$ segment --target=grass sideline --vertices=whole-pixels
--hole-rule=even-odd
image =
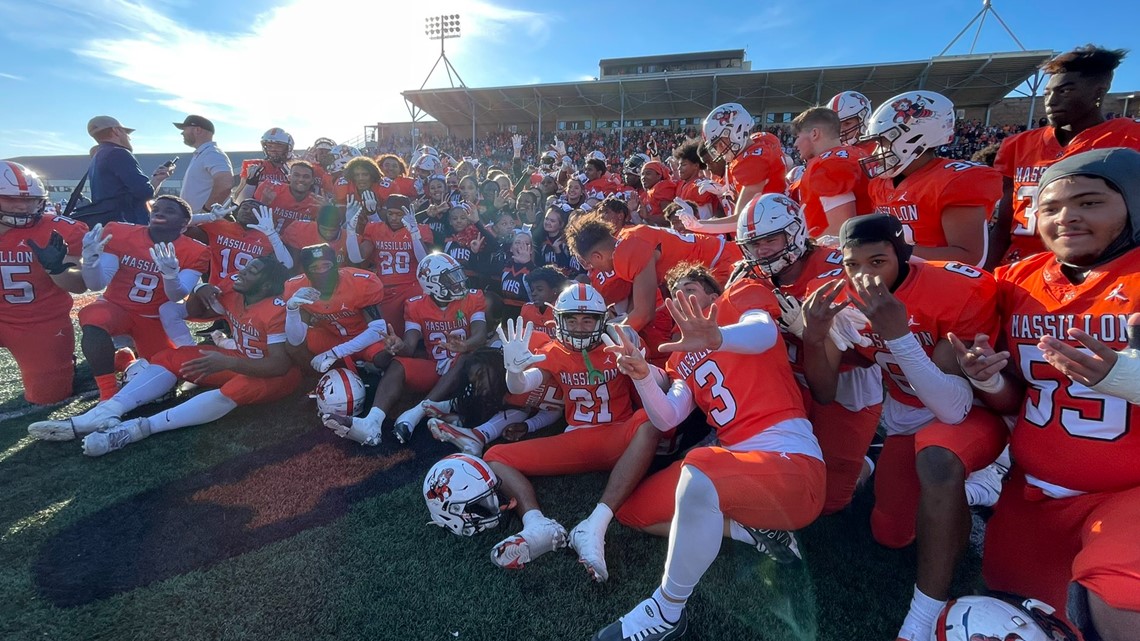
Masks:
[[[644,598],[660,579],[666,543],[613,524],[606,546],[612,580],[600,586],[590,583],[571,552],[548,554],[520,572],[503,572],[489,562],[490,546],[520,526],[517,521],[469,540],[429,526],[419,487],[426,469],[448,449],[419,429],[410,449],[400,448],[388,432],[382,447],[372,451],[336,438],[315,422],[312,402],[298,395],[272,406],[241,408],[215,424],[160,435],[100,459],[83,458],[78,443],[33,443],[25,425],[49,414],[62,416],[86,409],[93,401],[80,401],[0,422],[0,486],[6,489],[0,513],[0,634],[4,640],[297,639],[585,639]],[[868,528],[869,498],[864,494],[845,512],[822,519],[800,533],[806,564],[781,568],[747,546],[725,540],[719,558],[691,601],[689,639],[838,640],[893,639],[911,596],[915,550],[889,551],[874,544]],[[192,552],[213,560],[101,598],[66,607],[45,593],[45,576],[68,572],[71,553],[76,567],[127,567],[129,575]],[[535,484],[548,514],[570,527],[589,513],[606,480],[603,474],[541,479]],[[0,351],[0,412],[23,408],[17,371],[7,352]],[[264,495],[239,495],[236,503],[219,508],[198,486],[225,487],[251,479]],[[290,526],[252,547],[243,537],[267,531],[265,506],[289,505]],[[979,557],[971,549],[963,560],[954,594],[970,593],[981,586]],[[320,501],[307,512],[295,504],[305,487]],[[81,580],[76,589],[96,591],[106,575]],[[237,533],[233,539],[203,536],[224,526]],[[183,499],[211,510],[184,514]],[[157,533],[140,543],[125,532]],[[177,493],[188,478],[196,494]],[[192,549],[200,539],[213,548]]]

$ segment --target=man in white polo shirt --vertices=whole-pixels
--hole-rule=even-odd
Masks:
[[[215,129],[212,122],[202,116],[190,115],[181,123],[172,123],[181,130],[184,144],[196,149],[183,177],[180,195],[191,207],[193,211],[208,211],[211,205],[223,203],[230,195],[233,185],[232,166],[229,159],[213,140]]]

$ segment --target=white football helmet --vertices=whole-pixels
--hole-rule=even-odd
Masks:
[[[425,172],[428,176],[442,174],[442,163],[438,157],[431,155],[423,155],[413,162],[412,169],[418,171]]]
[[[601,342],[605,331],[605,323],[608,312],[608,307],[600,293],[591,285],[576,283],[567,286],[558,296],[552,310],[555,322],[556,338],[565,345],[577,350],[591,350]],[[569,327],[567,316],[586,314],[595,316],[597,321],[593,330],[588,332],[572,331]]]
[[[337,172],[343,171],[348,162],[354,158],[363,156],[360,150],[349,145],[342,144],[337,146],[332,149],[334,159],[332,167],[332,171]]]
[[[595,150],[590,152],[586,155],[586,160],[595,159],[602,161],[603,163],[607,162],[607,158],[603,152],[599,150]]]
[[[730,160],[746,148],[749,142],[749,134],[754,124],[753,118],[743,106],[737,103],[725,103],[712,110],[705,119],[702,128],[702,136],[706,147],[714,160]]]
[[[632,174],[640,176],[641,169],[644,165],[652,160],[646,153],[635,153],[624,162],[624,173],[628,174]]]
[[[41,179],[32,171],[26,167],[15,162],[3,161],[0,165],[0,224],[8,227],[19,228],[31,227],[41,219],[48,201],[47,191]]]
[[[261,145],[267,159],[276,164],[282,164],[288,160],[294,148],[294,141],[293,137],[282,129],[274,127],[266,131],[261,138]]]
[[[867,175],[873,178],[877,176],[895,177],[925,151],[950,143],[954,136],[955,117],[953,103],[942,94],[926,91],[912,91],[894,97],[884,103],[873,113],[866,137],[877,140],[876,151],[870,156],[859,161]]]
[[[871,102],[862,94],[855,91],[844,91],[831,98],[828,104],[829,108],[837,113],[841,122],[857,116],[858,122],[841,130],[840,135],[841,143],[845,145],[853,144],[866,135],[869,121],[871,116]]]
[[[787,171],[785,178],[786,184],[790,186],[802,178],[805,169],[805,165],[796,165]]]
[[[463,298],[467,291],[465,274],[460,264],[450,255],[440,252],[431,252],[419,264],[417,272],[417,278],[425,294],[439,302],[451,302]]]
[[[333,414],[345,416],[358,416],[363,409],[366,391],[364,383],[357,373],[346,368],[332,368],[319,379],[313,395],[316,401],[319,414]]]
[[[770,277],[779,273],[803,256],[806,250],[807,232],[800,206],[793,200],[782,194],[767,193],[756,196],[746,206],[737,221],[737,242],[749,267],[757,268],[766,276]],[[784,234],[786,241],[783,249],[769,256],[757,256],[752,246],[754,242],[775,234]]]
[[[310,149],[321,149],[331,151],[336,147],[336,143],[332,139],[325,137],[321,137],[316,140]]]
[[[559,157],[558,153],[552,150],[548,150],[541,155],[540,160],[540,168],[545,171],[553,171],[555,165],[557,164]]]
[[[433,524],[443,527],[460,536],[470,536],[497,527],[507,510],[500,507],[497,491],[498,479],[489,465],[480,458],[465,454],[453,454],[438,461],[428,472],[423,485],[423,494]]]
[[[1054,609],[1041,601],[1026,599],[1016,604],[996,598],[983,596],[967,596],[949,601],[937,621],[935,635],[936,641],[1076,641],[1077,636],[1068,626],[1053,615]]]

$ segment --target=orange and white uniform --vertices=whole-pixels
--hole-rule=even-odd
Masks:
[[[74,333],[69,314],[74,305],[70,293],[58,287],[36,258],[28,243],[33,242],[42,247],[47,247],[53,231],[59,232],[67,245],[69,254],[77,255],[81,252],[83,235],[89,230],[84,223],[53,215],[45,215],[35,225],[25,228],[8,228],[0,237],[0,346],[10,351],[20,369],[25,396],[30,403],[48,404],[63,400],[71,395],[74,370]]]
[[[353,197],[358,203],[362,201],[361,193],[354,182],[341,177],[334,185],[334,195],[336,203],[342,206],[346,205],[349,196]],[[375,196],[378,208],[382,208],[389,195],[394,193],[392,181],[384,176],[379,181],[372,184],[369,189]]]
[[[751,135],[749,145],[731,160],[727,168],[727,182],[739,194],[745,187],[766,181],[762,193],[784,193],[786,188],[786,170],[783,160],[783,150],[779,140],[775,135],[765,132],[758,132]]]
[[[285,343],[285,308],[278,298],[265,298],[247,308],[243,295],[232,290],[232,279],[221,282],[221,292],[217,299],[224,311],[224,318],[229,322],[237,350],[227,350],[213,346],[194,346],[165,350],[151,358],[151,363],[177,374],[186,362],[199,358],[208,350],[246,359],[262,359],[271,345]],[[265,403],[282,399],[294,391],[301,380],[299,368],[291,367],[286,373],[280,376],[262,378],[224,371],[205,376],[193,382],[203,386],[219,388],[220,392],[238,405]]]
[[[216,286],[222,281],[227,280],[256,258],[274,254],[273,248],[267,236],[262,232],[248,228],[232,220],[221,219],[198,226],[207,235],[207,245],[210,251],[209,283]]]
[[[718,207],[719,203],[719,198],[714,194],[710,192],[701,193],[698,186],[695,181],[677,181],[676,194],[681,199],[695,203],[699,209],[707,209],[710,213]]]
[[[160,351],[173,347],[159,319],[159,307],[168,301],[161,273],[149,254],[155,243],[146,226],[112,221],[105,226],[104,235],[112,237],[105,247],[103,263],[107,286],[101,297],[79,311],[79,325],[99,327],[112,336],[129,335],[134,339],[139,355],[148,359]],[[195,280],[208,271],[210,263],[210,251],[204,244],[185,236],[179,236],[173,243],[181,270],[196,272]],[[113,261],[113,272],[108,267]]]
[[[555,323],[553,313],[553,306],[545,304],[541,312],[535,303],[527,303],[521,307],[520,315],[524,322],[528,322],[532,323],[536,332],[540,332],[549,337],[553,338],[555,334]]]
[[[250,166],[260,166],[261,170],[258,179],[259,185],[266,182],[270,182],[283,184],[288,182],[288,167],[284,164],[278,165],[264,158],[262,159],[249,159],[243,161],[240,173],[240,179],[248,179]]]
[[[271,208],[275,226],[280,233],[294,222],[315,220],[319,211],[324,204],[323,200],[315,193],[311,192],[306,194],[298,200],[291,190],[288,184],[275,182],[261,182],[254,193],[254,199],[265,204]]]
[[[471,325],[475,322],[485,322],[486,304],[483,292],[471,289],[463,299],[450,302],[442,309],[431,296],[422,295],[414,297],[407,301],[404,312],[405,332],[416,330],[420,332],[430,358],[397,357],[406,372],[407,387],[417,391],[426,391],[436,383],[441,375],[447,372],[458,355],[446,348],[447,338],[453,333],[465,340],[472,334]]]
[[[320,236],[318,225],[315,221],[298,221],[289,225],[281,234],[281,240],[286,247],[296,250],[308,246],[327,243],[333,250],[337,258],[338,266],[345,266],[349,264],[346,247],[346,234],[343,229],[339,230],[337,237],[331,241]]]
[[[613,195],[615,191],[620,185],[615,183],[610,177],[612,174],[608,172],[601,177],[587,182],[583,187],[584,194],[586,199],[602,200],[609,196]]]
[[[793,376],[782,340],[776,333],[773,346],[758,353],[747,354],[711,350],[672,354],[665,370],[672,392],[682,407],[675,409],[680,420],[693,405],[705,412],[708,422],[716,431],[718,445],[692,449],[683,460],[643,481],[615,515],[625,525],[641,528],[673,520],[675,490],[682,466],[691,464],[714,482],[724,515],[750,527],[792,530],[804,527],[817,517],[824,504],[825,468],[820,450],[805,414],[799,388]],[[721,327],[739,323],[746,314],[764,313],[777,318],[780,310],[772,291],[753,280],[737,280],[716,301]],[[660,394],[653,375],[638,383],[639,392],[645,384]]]
[[[1083,346],[1065,333],[1070,328],[1080,328],[1115,351],[1127,348],[1127,317],[1140,303],[1140,249],[1135,249],[1090,271],[1084,283],[1073,284],[1066,278],[1052,253],[1040,253],[996,270],[1000,293],[1001,333],[1015,368],[1026,382],[1025,398],[1010,438],[1013,469],[987,528],[982,572],[990,589],[1016,591],[1063,609],[1069,584],[1076,581],[1115,608],[1140,611],[1140,557],[1136,553],[1140,532],[1140,435],[1140,408],[1120,398],[1099,393],[1068,378],[1044,360],[1037,344],[1041,336],[1049,336],[1083,350]]]
[[[866,156],[856,147],[840,146],[813,157],[807,162],[803,174],[797,183],[798,200],[803,209],[809,237],[816,238],[823,234],[829,224],[826,215],[828,200],[848,196],[854,198],[856,215],[871,213],[874,209],[867,192],[868,180],[858,161]]]
[[[946,247],[947,243],[942,221],[943,211],[953,207],[983,207],[988,215],[1002,195],[1001,176],[996,170],[975,162],[937,158],[895,184],[894,178],[880,177],[870,180],[867,191],[876,213],[885,213],[893,216],[902,221],[906,242],[925,247]],[[983,222],[979,227],[978,234],[988,233]]]
[[[370,241],[374,247],[372,258],[376,273],[384,283],[384,299],[381,304],[383,317],[398,332],[403,333],[404,306],[408,300],[423,293],[416,276],[420,260],[416,257],[410,232],[402,227],[394,231],[384,222],[367,224],[362,235],[363,239]],[[427,225],[419,224],[422,244],[429,248],[434,242],[433,233]]]
[[[658,219],[664,216],[664,208],[673,201],[677,194],[677,183],[670,179],[663,179],[658,182],[651,188],[646,191],[646,198],[640,202],[647,207],[648,211],[647,217],[650,219]]]
[[[663,283],[667,272],[679,263],[686,261],[694,261],[708,266],[717,280],[723,285],[731,274],[735,262],[741,259],[740,248],[734,243],[727,241],[725,237],[699,234],[681,234],[670,228],[641,225],[623,229],[613,255],[614,274],[619,278],[632,282],[654,256],[654,252],[659,250],[655,265],[657,281]]]
[[[1039,178],[1047,168],[1064,157],[1094,149],[1124,147],[1140,150],[1140,119],[1116,118],[1091,127],[1078,134],[1063,148],[1058,141],[1053,127],[1041,127],[1003,139],[993,166],[1005,178],[1013,181],[1013,223],[1009,247],[1002,262],[1012,262],[1046,250],[1037,232],[1036,215]]]
[[[320,354],[352,339],[364,332],[373,318],[366,313],[367,308],[375,306],[378,310],[386,288],[376,275],[367,271],[345,267],[339,269],[337,286],[328,298],[322,298],[311,304],[305,304],[302,308],[308,315],[308,327],[305,343],[311,353]],[[289,300],[301,287],[313,287],[307,275],[301,274],[290,279],[286,282],[282,300]],[[378,341],[357,354],[360,359],[371,361],[384,347],[383,341]]]

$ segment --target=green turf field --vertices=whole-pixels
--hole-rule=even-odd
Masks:
[[[216,424],[161,434],[97,460],[81,456],[79,444],[32,442],[25,425],[50,413],[44,410],[0,422],[0,638],[17,640],[410,639],[586,639],[648,594],[660,578],[666,543],[613,524],[608,539],[609,583],[592,585],[571,551],[546,555],[522,571],[506,573],[489,562],[490,546],[519,527],[518,522],[468,540],[430,526],[419,488],[428,466],[451,450],[418,430],[410,447],[399,447],[388,432],[380,448],[364,448],[334,436],[315,421],[313,402],[299,394],[274,406],[241,408]],[[800,534],[807,563],[794,567],[777,566],[744,544],[725,541],[720,557],[690,603],[690,639],[840,640],[892,640],[912,594],[914,550],[890,551],[873,544],[867,523],[869,498],[861,495],[847,512],[822,519]],[[596,475],[542,479],[536,485],[547,512],[569,528],[590,512],[606,479]],[[6,352],[0,352],[0,411],[10,413],[23,407],[18,374]],[[980,586],[978,557],[970,552],[959,573],[958,595]],[[57,417],[87,409],[92,399],[50,410]]]

